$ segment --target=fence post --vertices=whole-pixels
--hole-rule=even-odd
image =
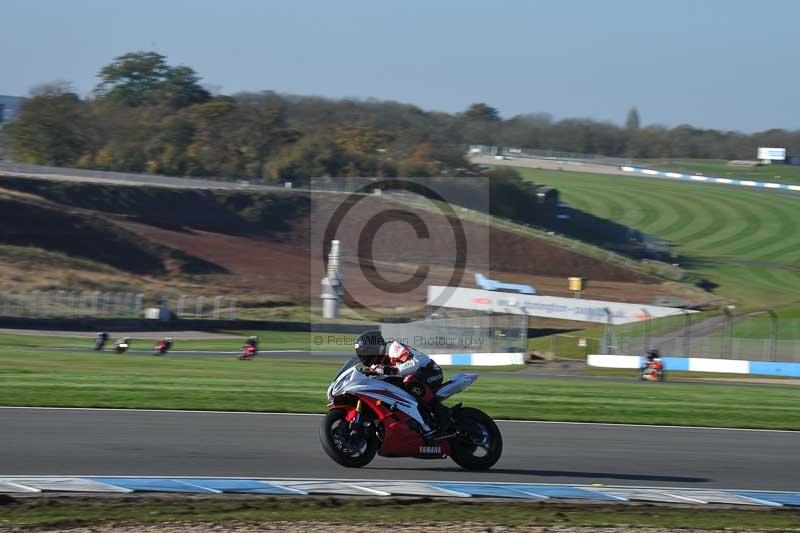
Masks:
[[[58,290],[57,293],[56,304],[57,304],[54,316],[68,316],[67,310],[68,306],[67,294],[65,290]]]
[[[123,294],[118,292],[113,292],[115,293],[111,293],[112,311],[111,309],[112,316],[118,316],[122,314],[123,298]]]
[[[218,320],[220,316],[221,307],[222,305],[222,301],[223,297],[221,296],[217,296],[214,300],[214,304],[213,319]]]
[[[684,357],[691,357],[691,328],[692,322],[691,313],[688,312],[688,310],[684,310],[685,324],[684,328],[683,343],[683,347]]]
[[[725,337],[723,340],[723,358],[728,359],[732,357],[732,350],[733,328],[734,323],[733,318],[733,311],[736,306],[729,305],[724,308],[724,313],[726,318]]]
[[[66,296],[67,300],[65,316],[77,317],[76,300],[76,291],[69,291]]]
[[[3,296],[4,296],[3,305],[3,309],[2,313],[6,315],[6,316],[10,316],[11,297],[10,292],[6,291]]]
[[[643,322],[643,345],[643,353],[649,351],[651,347],[650,340],[650,320],[652,319],[652,315],[645,309],[643,308],[641,309],[644,314],[646,318]]]
[[[769,355],[769,361],[777,361],[777,348],[779,332],[779,323],[777,313],[773,310],[769,310],[768,313],[771,323],[771,329]]]
[[[143,306],[143,293],[137,293],[135,297],[134,311],[135,313],[137,318],[141,317]]]
[[[40,295],[41,294],[39,290],[34,290],[31,294],[29,309],[29,315],[33,317],[38,317],[39,308],[42,307],[40,300],[41,300]]]
[[[606,314],[606,324],[601,344],[601,350],[603,354],[610,354],[612,350],[614,341],[613,336],[613,319],[612,314],[609,308],[605,308],[604,310]]]

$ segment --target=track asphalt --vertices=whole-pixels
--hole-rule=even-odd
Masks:
[[[766,431],[564,423],[500,422],[505,444],[503,457],[492,471],[480,473],[465,472],[449,460],[377,459],[364,469],[346,469],[335,464],[321,451],[317,431],[321,417],[314,415],[80,409],[0,408],[0,426],[3,436],[0,446],[0,475],[25,475],[246,476],[306,478],[431,480],[594,484],[773,490],[796,490],[800,461],[800,432]]]

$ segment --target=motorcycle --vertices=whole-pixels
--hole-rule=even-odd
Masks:
[[[154,347],[153,351],[155,355],[164,355],[172,348],[173,342],[171,338],[165,338],[157,343]]]
[[[640,376],[640,381],[664,381],[666,377],[663,361],[659,358],[655,358],[655,359],[648,361],[641,367]]]
[[[320,427],[320,438],[323,449],[337,464],[354,468],[366,466],[376,454],[386,457],[411,457],[425,459],[443,459],[450,457],[460,466],[469,470],[488,470],[500,459],[503,444],[501,433],[493,420],[480,410],[463,406],[459,403],[450,409],[451,418],[447,436],[431,441],[424,440],[419,430],[426,424],[419,411],[417,399],[403,389],[391,383],[391,377],[369,376],[359,367],[360,359],[353,357],[344,364],[328,388],[329,409]],[[477,374],[458,374],[441,386],[436,393],[437,401],[443,401],[464,390],[478,379]]]
[[[125,353],[129,349],[130,345],[130,338],[123,338],[116,341],[114,345],[114,352],[118,354]]]
[[[245,344],[242,348],[241,353],[239,357],[240,360],[253,360],[258,353],[258,338],[254,336],[250,336],[247,340]]]

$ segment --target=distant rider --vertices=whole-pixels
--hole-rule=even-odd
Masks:
[[[662,372],[664,368],[663,361],[658,350],[652,349],[648,351],[646,357],[645,364],[642,369],[644,372],[658,376]]]
[[[245,360],[249,360],[254,358],[258,353],[258,336],[250,336],[246,341],[239,359]]]
[[[386,342],[379,330],[372,330],[362,333],[356,340],[354,346],[357,355],[370,374],[384,376],[395,376],[402,379],[402,387],[418,401],[419,410],[424,420],[432,420],[427,411],[432,411],[436,421],[436,428],[422,428],[422,434],[425,439],[430,440],[444,437],[450,416],[449,409],[442,404],[435,394],[443,383],[443,371],[430,357],[397,341]]]
[[[108,340],[109,336],[107,332],[98,332],[96,337],[95,348],[93,348],[97,351],[103,351],[104,347]]]
[[[158,342],[155,347],[154,350],[156,353],[165,354],[172,348],[173,344],[173,338],[167,337]]]

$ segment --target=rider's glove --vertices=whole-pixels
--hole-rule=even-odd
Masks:
[[[397,369],[390,365],[376,365],[371,371],[376,375],[381,375],[379,376],[388,375],[392,375],[397,373]]]

